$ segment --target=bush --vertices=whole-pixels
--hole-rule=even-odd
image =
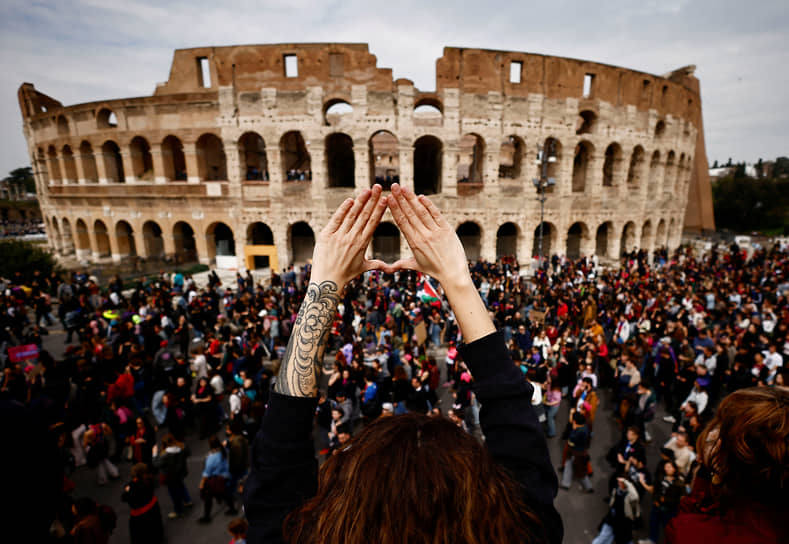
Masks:
[[[0,277],[13,279],[18,272],[24,281],[29,281],[33,276],[34,271],[38,271],[40,275],[46,277],[58,269],[57,263],[51,253],[37,244],[20,240],[11,239],[7,240],[0,240]]]

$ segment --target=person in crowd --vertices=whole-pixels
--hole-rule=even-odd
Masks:
[[[157,544],[163,541],[164,535],[161,512],[156,495],[154,493],[154,486],[153,477],[150,473],[147,464],[140,462],[133,465],[131,472],[131,481],[125,486],[122,498],[124,502],[128,503],[131,509],[129,521],[130,540],[131,544]]]
[[[594,491],[590,476],[591,472],[591,462],[588,453],[590,438],[585,416],[578,412],[574,412],[571,417],[571,429],[565,445],[565,451],[563,464],[560,468],[563,472],[560,488],[569,489],[574,477],[581,478],[581,490],[590,493]]]
[[[667,524],[677,513],[680,501],[685,493],[685,482],[676,464],[672,461],[663,461],[655,476],[654,482],[651,486],[644,475],[640,475],[639,481],[646,491],[652,495],[652,505],[649,518],[649,539],[640,541],[639,544],[657,544],[663,531]]]
[[[627,544],[633,541],[633,529],[635,521],[640,515],[639,496],[633,483],[624,477],[617,477],[616,485],[609,498],[609,510],[601,522],[599,533],[592,542],[592,544]]]
[[[237,518],[229,522],[227,529],[231,537],[230,544],[246,544],[246,536],[248,528],[248,522],[242,518]]]
[[[237,511],[232,501],[232,491],[228,489],[228,483],[231,478],[227,452],[215,435],[208,439],[209,453],[206,458],[201,480],[199,485],[201,498],[204,506],[203,515],[198,521],[202,523],[210,523],[213,501],[227,503],[226,515],[236,515]]]
[[[161,482],[167,486],[168,493],[173,503],[174,510],[168,514],[168,519],[176,519],[182,515],[186,508],[190,508],[193,503],[185,483],[185,479],[188,474],[188,465],[189,449],[175,438],[171,433],[163,437],[162,444],[163,448],[160,453],[155,446],[153,454],[154,466],[159,468]]]

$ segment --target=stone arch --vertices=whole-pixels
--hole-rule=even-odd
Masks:
[[[659,120],[656,124],[654,134],[654,140],[660,140],[664,136],[666,129],[666,124],[663,120]]]
[[[562,158],[562,146],[560,141],[553,137],[547,137],[541,150],[541,155],[546,161],[546,178],[554,178],[555,182],[559,183],[560,166]],[[542,159],[537,164],[536,178],[542,178]],[[550,185],[546,187],[545,192],[549,194],[554,192],[555,185]],[[552,156],[555,160],[551,160]]]
[[[628,221],[624,226],[622,230],[620,242],[620,250],[623,255],[632,252],[636,247],[636,224],[632,221]]]
[[[302,265],[311,260],[315,243],[315,237],[313,229],[304,220],[291,224],[288,230],[289,253],[291,263],[297,265]]]
[[[614,187],[620,178],[620,174],[623,160],[623,153],[621,147],[618,143],[611,143],[606,149],[604,154],[603,173],[603,187]]]
[[[181,140],[177,136],[169,135],[163,139],[161,146],[164,171],[164,176],[167,181],[187,181],[187,170],[185,157]]]
[[[352,138],[348,134],[336,132],[327,136],[325,140],[325,156],[328,187],[332,188],[337,187],[353,188],[355,185],[355,161]]]
[[[676,175],[674,183],[674,190],[678,196],[680,195],[686,167],[685,162],[685,155],[683,151],[680,155],[676,170]]]
[[[644,161],[645,161],[645,155],[643,147],[639,145],[634,147],[631,157],[627,175],[627,187],[636,188],[640,187]]]
[[[83,174],[86,182],[97,183],[99,178],[98,171],[92,145],[87,141],[83,141],[81,144],[79,149],[80,159],[82,163]]]
[[[345,119],[353,115],[353,107],[348,101],[342,98],[334,98],[324,103],[323,112],[324,121],[326,126],[335,126],[341,123]]]
[[[78,256],[83,257],[90,253],[91,249],[89,232],[85,221],[81,219],[77,219],[75,226],[75,233],[76,235],[75,240]],[[66,225],[66,221],[64,218],[64,230]]]
[[[641,234],[640,243],[641,249],[648,251],[653,251],[652,225],[651,220],[647,219],[644,223],[641,230]]]
[[[577,135],[588,134],[594,133],[597,123],[598,117],[597,113],[591,110],[583,110],[579,112],[575,127]]]
[[[132,226],[126,220],[121,220],[116,223],[115,228],[116,245],[118,250],[119,257],[121,258],[137,256],[136,245]]]
[[[305,181],[311,179],[311,157],[306,147],[304,139],[300,131],[289,131],[282,136],[279,143],[282,165],[282,170],[283,174],[288,181]]]
[[[652,155],[649,168],[649,174],[647,195],[648,199],[654,198],[658,191],[661,155],[659,150],[655,150]]]
[[[586,224],[582,222],[574,222],[568,230],[567,234],[566,253],[567,258],[574,260],[578,259],[584,255],[589,237],[589,230]]]
[[[57,219],[53,217],[51,220],[47,219],[47,234],[52,247],[54,248],[55,252],[59,252],[66,255],[65,246],[65,241],[61,234]]]
[[[234,235],[232,229],[226,224],[222,222],[213,222],[206,230],[206,238],[207,256],[211,261],[215,261],[219,257],[235,257],[236,251]]]
[[[67,144],[63,146],[61,151],[63,160],[63,182],[77,183],[78,178],[75,157],[70,145]]]
[[[465,250],[467,259],[471,261],[477,261],[481,256],[481,251],[482,229],[476,222],[471,221],[467,221],[457,226],[456,233],[462,244]]]
[[[102,146],[102,153],[108,182],[113,183],[125,183],[125,177],[123,161],[120,149],[117,143],[112,140],[106,140]]]
[[[194,231],[189,223],[182,221],[177,221],[173,227],[173,238],[176,261],[180,263],[190,262],[194,262],[198,260],[197,247]]]
[[[50,181],[55,182],[62,182],[62,178],[57,151],[54,145],[50,145],[47,151],[47,158],[49,175]]]
[[[146,255],[150,258],[158,259],[160,258],[164,258],[165,254],[163,234],[161,227],[154,221],[150,220],[143,223],[143,237],[145,245]]]
[[[247,245],[274,245],[274,239],[273,234],[269,226],[262,222],[255,222],[248,225],[246,240]]]
[[[556,246],[558,232],[555,226],[551,222],[545,221],[542,224],[543,228],[542,243],[542,255],[540,255],[540,225],[537,225],[534,231],[534,239],[533,243],[532,254],[536,257],[550,258],[554,249]]]
[[[457,169],[457,179],[458,183],[483,183],[484,179],[484,167],[485,145],[484,139],[479,135],[474,133],[465,134],[460,140],[459,145],[459,151]]]
[[[105,224],[102,220],[98,219],[94,222],[94,232],[97,257],[102,258],[109,257],[111,254],[111,248],[108,230]]]
[[[590,172],[594,151],[594,146],[589,141],[583,140],[576,145],[573,164],[572,183],[572,192],[577,193],[581,193],[585,192],[587,182],[590,176]]]
[[[429,114],[443,116],[443,105],[440,99],[434,96],[425,96],[414,101],[414,114]]]
[[[226,158],[223,144],[221,139],[213,133],[205,133],[198,138],[196,145],[198,172],[199,178],[203,181],[212,181],[227,180],[227,171]]]
[[[377,226],[374,232],[372,240],[372,254],[373,258],[382,260],[386,262],[392,262],[397,261],[400,257],[400,232],[397,226],[393,223],[384,221]]]
[[[656,232],[655,243],[655,247],[667,247],[667,236],[666,223],[665,219],[661,218],[658,224]]]
[[[70,130],[69,123],[67,119],[64,115],[58,115],[56,120],[57,132],[59,136],[67,136],[70,134]]]
[[[663,185],[663,190],[664,192],[673,190],[672,183],[674,181],[675,171],[675,163],[676,157],[675,153],[672,149],[671,151],[669,151],[667,156],[666,161],[664,168]]]
[[[62,227],[58,225],[58,220],[54,216],[52,219],[52,227],[59,233],[60,237],[59,241],[60,245],[60,250],[62,254],[67,255],[71,254],[75,252],[75,245],[72,228],[68,219],[63,217],[62,222]]]
[[[613,231],[613,225],[609,220],[599,225],[596,232],[595,247],[595,254],[599,257],[612,257],[612,243],[614,239]]]
[[[414,191],[418,194],[423,194],[427,195],[436,194],[441,191],[442,171],[442,162],[443,146],[440,139],[431,135],[426,135],[417,139],[414,143],[413,165],[414,177]]]
[[[115,112],[108,108],[103,108],[99,110],[96,116],[97,128],[101,130],[108,129],[117,128],[118,122]]]
[[[150,145],[144,137],[140,136],[135,136],[131,141],[129,145],[132,170],[132,174],[136,180],[150,181],[154,181],[153,160]]]
[[[399,142],[396,136],[388,131],[382,130],[374,133],[369,140],[369,152],[370,184],[378,183],[385,189],[389,189],[392,183],[399,183],[400,178],[399,173]]]
[[[249,181],[269,181],[268,161],[264,139],[258,133],[250,131],[243,134],[239,139],[238,143],[239,161],[242,175],[242,179]]]
[[[520,231],[517,225],[512,222],[506,222],[499,226],[496,236],[496,259],[510,256],[518,258],[518,244],[520,236]]]
[[[518,180],[521,178],[523,161],[526,151],[526,145],[521,137],[514,135],[510,135],[503,140],[500,148],[498,178]]]

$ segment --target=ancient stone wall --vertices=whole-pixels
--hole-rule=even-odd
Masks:
[[[698,82],[689,67],[662,77],[596,63],[524,53],[448,48],[436,64],[436,92],[421,92],[407,79],[392,81],[391,70],[379,68],[364,44],[281,44],[176,50],[169,79],[150,96],[65,106],[26,83],[19,88],[19,101],[42,209],[53,249],[85,259],[118,261],[130,256],[192,260],[232,267],[263,266],[265,261],[244,262],[245,246],[275,246],[279,265],[307,260],[316,233],[341,201],[377,181],[387,187],[396,181],[433,197],[457,229],[471,258],[516,254],[524,262],[539,249],[540,207],[532,180],[541,176],[543,157],[550,180],[544,212],[543,252],[616,258],[623,250],[678,245],[684,222],[698,229],[714,229],[703,140]],[[394,259],[409,250],[387,213],[370,251]]]

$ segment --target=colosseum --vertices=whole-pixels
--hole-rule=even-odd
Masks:
[[[660,76],[587,61],[525,53],[447,47],[436,63],[436,91],[422,92],[408,79],[393,80],[391,69],[378,67],[366,44],[284,44],[176,49],[167,82],[156,85],[154,95],[65,106],[24,82],[18,93],[26,137],[51,248],[59,254],[97,263],[123,262],[130,257],[183,263],[197,261],[223,268],[277,268],[309,259],[316,233],[341,201],[377,181],[386,187],[395,181],[434,198],[456,228],[471,259],[515,255],[523,261],[536,254],[539,248],[541,205],[534,184],[544,180],[543,252],[574,256],[595,254],[610,260],[633,248],[677,247],[684,231],[714,230],[698,81],[691,66]],[[408,246],[388,215],[376,231],[370,253],[389,261],[409,252]]]

